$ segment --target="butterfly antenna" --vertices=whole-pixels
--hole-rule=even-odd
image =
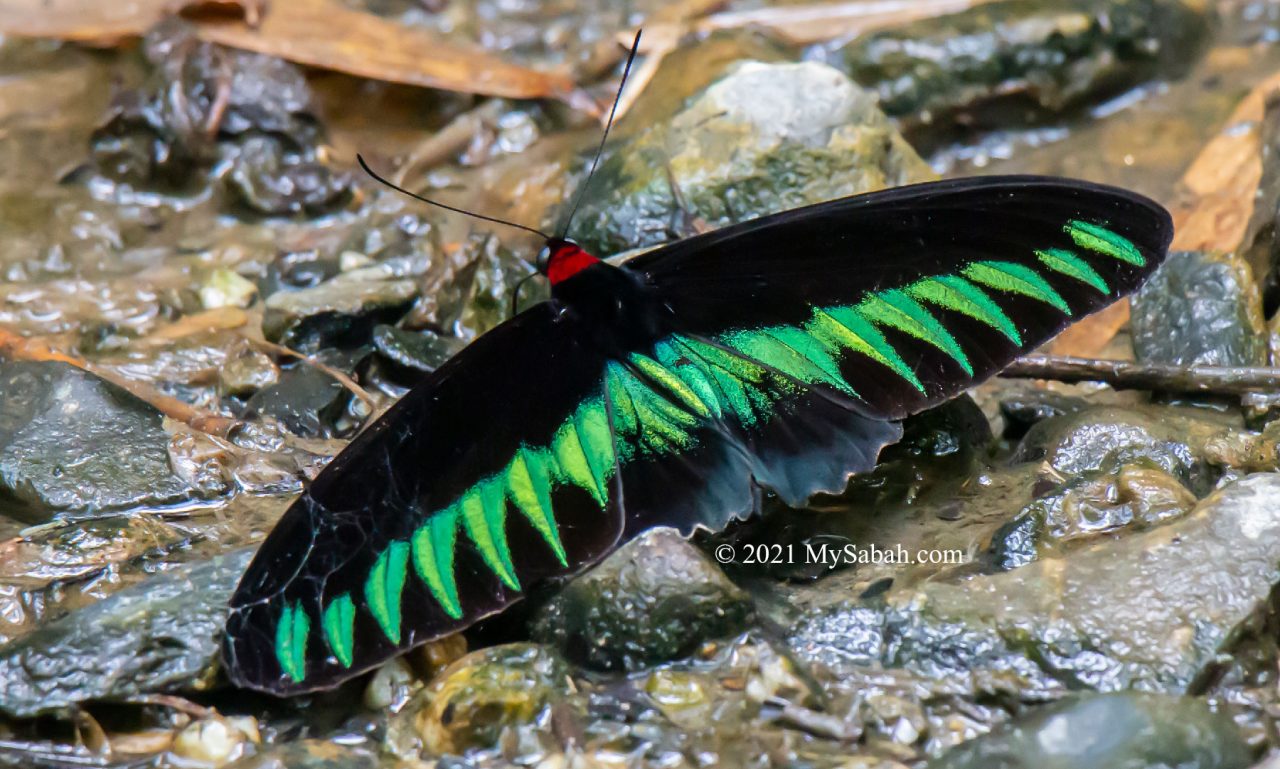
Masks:
[[[637,31],[631,47],[603,134],[596,152],[588,175],[580,187],[575,197],[575,201],[569,215],[562,228],[560,237],[566,237],[572,220],[583,200],[596,171],[615,117],[617,110],[626,81],[636,56],[641,38],[642,30]]]
[[[378,182],[407,196],[430,205],[485,221],[517,228],[537,235],[545,240],[549,240],[553,237],[540,230],[514,222],[484,215],[442,203],[411,192],[393,183],[372,170],[361,155],[357,154],[357,160],[362,169],[371,177]]]
[[[524,276],[518,280],[513,288],[511,303],[511,316],[518,314],[518,301],[521,288],[530,279],[536,277],[539,273],[535,272]]]

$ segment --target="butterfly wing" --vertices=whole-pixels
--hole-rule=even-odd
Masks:
[[[1162,261],[1172,236],[1171,218],[1161,206],[1141,196],[1111,187],[1045,177],[988,177],[911,186],[834,201],[763,218],[679,242],[632,259],[623,266],[639,274],[669,310],[671,333],[654,346],[670,371],[718,385],[714,397],[730,415],[722,431],[729,458],[692,453],[622,468],[623,487],[642,489],[626,499],[629,531],[657,523],[716,528],[747,510],[748,476],[796,505],[817,491],[842,489],[849,472],[870,469],[880,447],[898,438],[892,422],[952,397],[988,377],[1071,324],[1134,290]],[[718,500],[692,504],[711,486],[719,487]],[[703,491],[686,479],[701,477]]]
[[[583,342],[582,319],[543,303],[485,335],[431,375],[352,442],[282,517],[249,567],[232,600],[223,649],[227,671],[237,685],[284,695],[329,687],[422,642],[462,628],[520,598],[524,587],[540,578],[577,571],[611,551],[622,531],[612,441],[600,387],[606,361]]]

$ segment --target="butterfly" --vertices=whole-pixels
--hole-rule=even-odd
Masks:
[[[817,492],[841,492],[851,475],[873,469],[880,449],[902,436],[901,420],[962,393],[1078,320],[1133,291],[1162,262],[1173,234],[1170,216],[1159,204],[1123,189],[1050,177],[1008,176],[933,182],[855,196],[771,215],[672,243],[618,264],[603,261],[564,237],[547,236],[536,266],[551,284],[551,296],[483,335],[424,379],[345,448],[290,507],[264,542],[232,597],[223,645],[224,666],[234,684],[283,696],[330,688],[405,651],[502,611],[539,583],[579,573],[633,537],[656,526],[717,531],[757,510],[761,488],[798,507]]]

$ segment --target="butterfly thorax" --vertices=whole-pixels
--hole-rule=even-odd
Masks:
[[[564,312],[588,321],[583,327],[597,331],[593,340],[597,349],[611,354],[624,355],[652,341],[662,331],[669,313],[640,273],[626,268],[612,265],[589,254],[574,244],[564,241],[560,251],[553,250],[545,271],[552,283],[552,300]]]

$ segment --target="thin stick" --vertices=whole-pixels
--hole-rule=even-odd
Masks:
[[[198,408],[160,392],[146,384],[125,378],[110,370],[77,357],[58,352],[39,340],[26,338],[7,329],[0,328],[0,357],[18,360],[53,361],[62,362],[92,374],[131,393],[155,408],[168,417],[184,423],[199,431],[218,436],[225,436],[239,421]]]
[[[294,358],[328,375],[337,381],[368,405],[372,411],[376,405],[373,397],[363,388],[346,374],[307,355],[263,339],[257,339],[246,336],[245,338],[253,345],[265,351],[281,356]]]
[[[1014,362],[1000,373],[1003,377],[1053,380],[1069,383],[1093,381],[1106,383],[1116,389],[1136,389],[1168,392],[1239,396],[1254,393],[1280,393],[1280,368],[1262,367],[1183,366],[1179,365],[1081,358],[1069,356],[1028,355]]]

